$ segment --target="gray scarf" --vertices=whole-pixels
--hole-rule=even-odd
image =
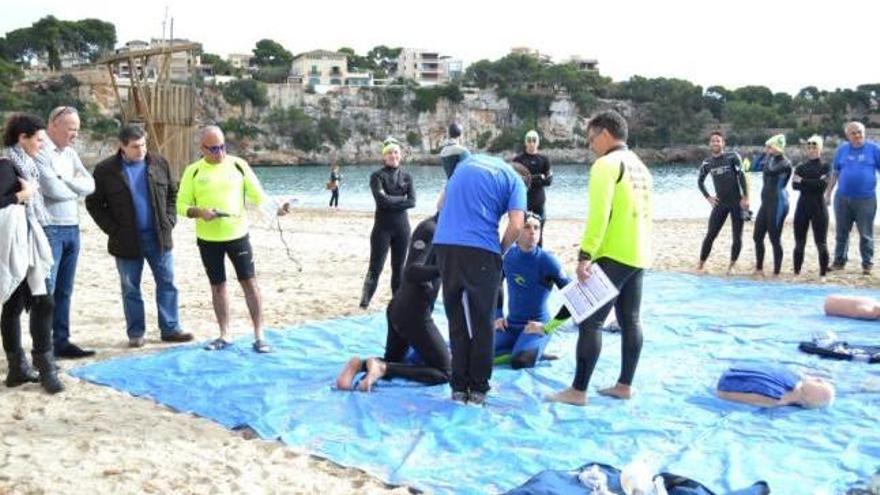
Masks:
[[[34,182],[35,186],[38,182],[40,174],[35,161],[28,155],[17,144],[6,149],[4,154],[12,162],[15,169],[21,177],[28,181]],[[38,190],[28,201],[26,205],[27,216],[29,223],[34,224],[34,223],[43,224],[47,222],[47,216],[42,195]]]

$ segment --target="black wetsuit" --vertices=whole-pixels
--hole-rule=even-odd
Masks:
[[[524,152],[515,157],[513,161],[521,164],[527,168],[531,175],[529,186],[527,193],[527,205],[528,211],[538,214],[541,219],[541,234],[539,240],[539,246],[543,246],[543,229],[546,218],[545,213],[545,207],[546,197],[544,188],[552,184],[552,174],[549,159],[545,156],[541,154],[531,154]]]
[[[736,262],[741,251],[742,243],[743,218],[740,202],[743,197],[747,195],[747,186],[739,155],[732,152],[725,152],[717,156],[712,156],[704,160],[699,169],[698,186],[705,198],[711,196],[705,186],[705,178],[711,174],[716,197],[719,203],[713,207],[709,219],[707,233],[703,241],[700,254],[700,261],[705,262],[708,258],[715,240],[729,215],[731,219],[732,233],[731,255],[730,259],[732,263]]]
[[[387,366],[385,378],[399,377],[431,385],[445,383],[449,380],[451,365],[448,347],[433,320],[432,314],[441,283],[437,256],[432,247],[433,238],[436,227],[436,215],[419,223],[413,233],[402,283],[387,308],[388,328],[384,358]],[[424,364],[410,364],[404,361],[410,346],[417,352]]]
[[[763,242],[765,235],[769,235],[774,257],[774,274],[779,274],[781,269],[783,254],[781,242],[781,235],[784,221],[789,209],[788,193],[786,187],[792,172],[791,162],[784,155],[767,155],[760,162],[760,167],[763,171],[763,187],[761,195],[762,202],[757,215],[753,237],[755,243],[756,259],[756,269],[762,270],[765,250]]]
[[[361,306],[366,307],[374,294],[390,246],[391,252],[391,284],[392,294],[399,287],[410,236],[410,227],[407,210],[415,206],[416,198],[414,185],[410,175],[396,167],[385,166],[370,176],[370,186],[376,205],[374,224],[371,235],[371,249],[369,267],[364,284]]]
[[[342,176],[338,173],[332,170],[330,174],[329,180],[332,185],[331,192],[331,196],[329,204],[330,207],[338,207],[339,195],[339,183]]]
[[[801,191],[797,204],[794,216],[794,227],[795,247],[793,256],[794,262],[794,273],[799,274],[802,266],[807,237],[807,231],[812,223],[813,237],[818,251],[821,277],[826,275],[829,263],[829,255],[826,242],[829,222],[828,210],[824,200],[824,194],[827,184],[827,178],[830,173],[830,165],[822,163],[820,159],[813,159],[798,165],[794,170],[794,175],[802,179],[798,182],[793,181],[793,189]]]

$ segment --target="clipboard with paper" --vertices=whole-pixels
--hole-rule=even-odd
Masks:
[[[580,323],[597,311],[618,295],[619,291],[599,266],[594,264],[590,268],[591,274],[587,281],[582,283],[575,279],[560,291],[564,304],[568,309],[575,323]]]

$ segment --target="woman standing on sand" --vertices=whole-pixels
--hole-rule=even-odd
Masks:
[[[48,295],[45,282],[53,263],[48,241],[37,217],[45,214],[36,184],[38,177],[37,167],[33,160],[42,147],[42,132],[46,127],[38,117],[16,113],[7,122],[3,136],[6,148],[0,158],[0,255],[0,300],[3,304],[0,325],[2,341],[8,364],[8,372],[5,382],[7,388],[39,381],[47,392],[54,394],[65,389],[57,376],[52,346],[53,297]],[[33,346],[32,355],[34,364],[39,371],[39,376],[32,370],[22,349],[20,316],[27,306],[30,312],[29,323]]]
[[[378,281],[390,247],[391,253],[391,288],[393,294],[399,287],[407,252],[407,246],[410,240],[410,227],[407,210],[414,207],[416,201],[414,185],[410,174],[400,169],[402,154],[401,148],[396,140],[390,139],[385,142],[382,151],[384,166],[370,175],[370,186],[376,205],[375,218],[370,240],[371,248],[368,272],[365,278],[359,307],[363,309],[367,308],[378,285]]]

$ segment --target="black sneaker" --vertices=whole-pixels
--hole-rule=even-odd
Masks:
[[[166,342],[176,343],[180,343],[192,341],[194,337],[191,333],[180,331],[177,332],[161,336],[161,341]]]
[[[481,407],[485,405],[486,401],[486,393],[474,391],[470,391],[468,395],[468,403],[472,405],[479,406]]]
[[[453,402],[457,402],[462,404],[466,404],[468,400],[468,393],[465,391],[453,391],[451,395],[451,399]]]
[[[93,350],[86,350],[81,348],[75,344],[69,343],[65,346],[54,350],[55,357],[62,359],[76,359],[90,357],[97,353]]]
[[[835,271],[840,271],[844,270],[845,265],[836,263],[835,263],[828,267],[828,272]]]

